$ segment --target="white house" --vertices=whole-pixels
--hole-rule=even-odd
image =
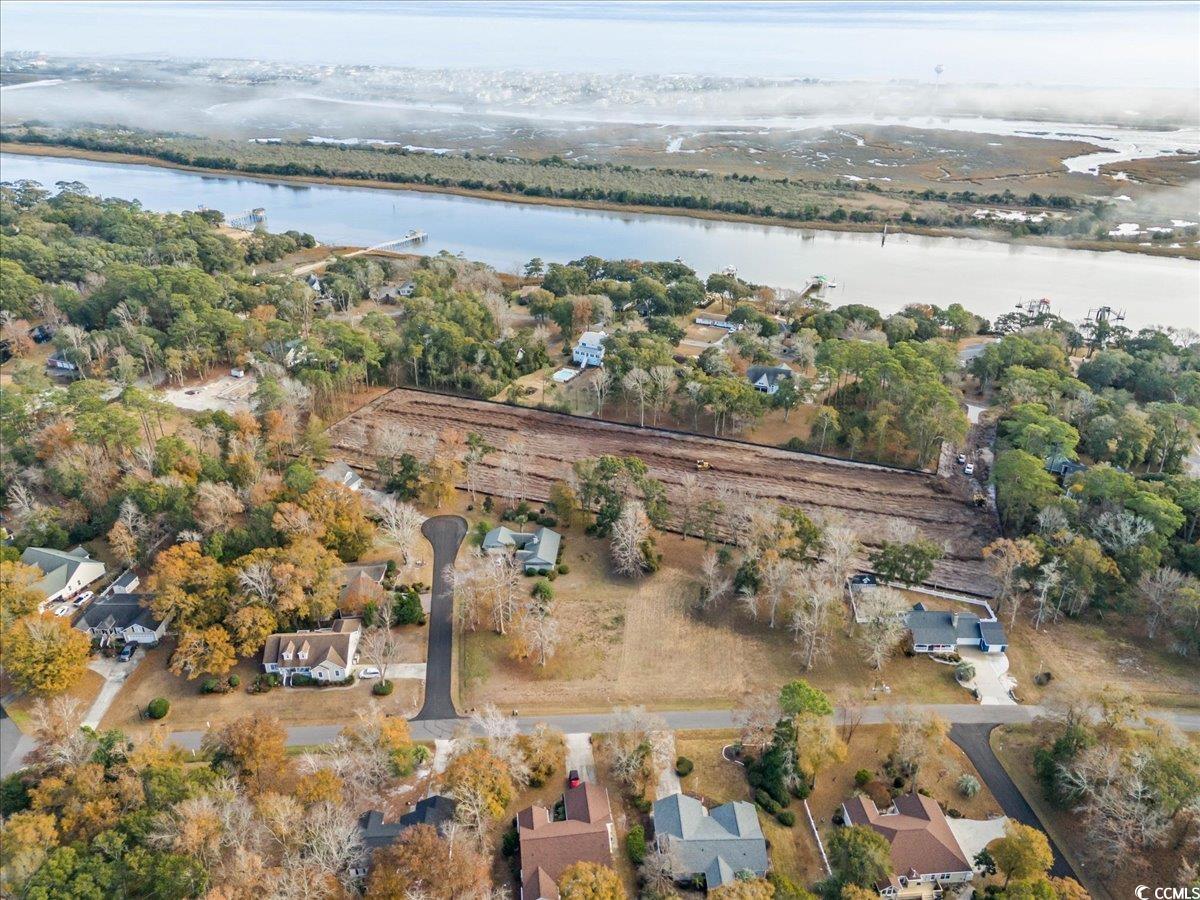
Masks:
[[[724,329],[732,333],[743,330],[743,325],[739,323],[733,322],[724,317],[706,316],[700,316],[694,319],[695,324]]]
[[[148,607],[144,605],[149,596],[127,593],[119,593],[99,597],[90,604],[75,623],[75,627],[100,642],[102,646],[119,639],[127,643],[155,644],[164,636],[167,623],[156,618]]]
[[[53,601],[70,597],[102,577],[106,570],[105,564],[98,560],[93,560],[81,545],[69,551],[62,551],[54,549],[29,547],[22,553],[21,561],[27,565],[36,566],[44,573],[43,577],[31,586],[38,591],[43,595],[43,606]]]
[[[573,362],[583,368],[590,366],[602,367],[605,351],[603,342],[608,336],[604,331],[585,331],[580,337],[573,349]]]
[[[357,491],[363,486],[363,479],[347,464],[341,461],[337,461],[327,466],[318,473],[320,477],[345,487],[352,491]]]
[[[341,681],[349,676],[358,647],[361,629],[359,619],[338,619],[331,629],[275,634],[268,637],[263,651],[262,664],[264,672],[281,675],[285,684],[289,684],[295,675],[306,675],[318,681]]]
[[[792,369],[782,366],[756,366],[748,368],[747,377],[755,389],[773,396],[779,389],[780,383],[785,380],[792,380],[794,373]]]
[[[105,589],[102,596],[108,596],[116,594],[133,594],[140,584],[140,577],[136,571],[132,569],[127,569],[111,583]]]

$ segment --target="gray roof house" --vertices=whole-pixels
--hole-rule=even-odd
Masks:
[[[982,620],[976,615],[971,613],[928,610],[923,603],[916,603],[908,614],[906,621],[912,636],[913,650],[919,653],[951,652],[959,646],[974,646],[987,653],[1001,653],[1007,649],[1007,637],[1002,625],[995,619]]]
[[[88,552],[81,545],[69,551],[64,551],[48,548],[27,547],[21,554],[21,563],[38,567],[45,574],[30,587],[43,595],[43,604],[71,596],[102,577],[107,569],[102,561],[91,559]]]
[[[750,872],[763,877],[769,867],[766,844],[755,807],[748,802],[734,801],[708,811],[699,800],[678,792],[654,802],[652,813],[658,850],[668,854],[674,862],[676,877],[704,874],[709,890],[734,882],[739,872]]]
[[[349,465],[342,461],[335,461],[327,466],[318,473],[319,477],[343,486],[352,491],[357,491],[363,486],[363,480]]]
[[[490,553],[515,552],[515,558],[525,569],[540,572],[547,572],[556,567],[561,538],[558,533],[542,526],[531,532],[518,532],[501,525],[488,533],[483,540],[482,549]]]
[[[103,593],[105,596],[115,594],[132,594],[140,584],[140,577],[134,569],[127,569],[105,588]]]
[[[306,675],[318,681],[340,681],[348,676],[353,666],[361,631],[360,619],[352,618],[337,619],[329,629],[274,634],[268,637],[262,653],[263,672],[279,674],[285,685],[290,685],[293,675]]]
[[[128,643],[154,644],[161,640],[166,631],[167,622],[158,620],[145,604],[151,595],[127,593],[117,593],[102,595],[86,607],[76,622],[74,627],[84,632],[104,646],[118,639]]]
[[[746,377],[757,390],[773,395],[778,391],[781,381],[793,379],[794,374],[793,370],[785,366],[753,366],[748,369]]]
[[[368,874],[371,857],[374,851],[392,845],[405,829],[421,824],[430,825],[443,834],[447,824],[453,821],[457,804],[454,799],[439,794],[419,800],[412,809],[394,822],[385,822],[382,811],[373,809],[363,814],[358,822],[362,840],[363,852],[359,859],[350,867],[350,873],[355,877],[364,877]]]

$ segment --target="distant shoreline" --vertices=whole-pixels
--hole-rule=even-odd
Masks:
[[[70,158],[114,164],[151,166],[198,174],[273,183],[307,184],[454,195],[497,202],[660,216],[670,216],[807,230],[880,234],[881,224],[833,223],[814,221],[797,222],[788,220],[715,211],[530,196],[464,188],[336,177],[272,175],[242,172],[234,169],[205,167],[175,163],[152,156],[130,153],[85,150],[49,143],[30,144],[0,140],[0,152],[32,156]],[[888,233],[986,241],[996,243],[1057,249],[1124,252],[1156,257],[1200,260],[1200,246],[1194,245],[1174,250],[1166,247],[1144,247],[1123,242],[1070,240],[1062,238],[1028,237],[1017,238],[998,233],[981,234],[975,231],[888,223]]]

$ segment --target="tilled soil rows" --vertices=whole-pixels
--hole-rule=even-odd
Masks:
[[[554,482],[569,476],[573,462],[606,454],[637,457],[647,464],[651,475],[666,484],[669,500],[674,500],[684,475],[693,474],[715,491],[725,483],[757,497],[795,505],[811,514],[830,513],[855,528],[862,542],[870,548],[883,540],[890,519],[909,520],[928,537],[946,545],[946,555],[936,567],[930,583],[947,589],[991,596],[996,588],[982,561],[981,548],[996,536],[984,513],[958,497],[936,476],[844,461],[697,435],[688,435],[476,400],[398,389],[381,396],[330,427],[330,458],[344,460],[365,474],[374,471],[381,429],[387,424],[437,437],[452,429],[460,433],[479,432],[490,445],[503,448],[516,441],[524,452],[523,494],[530,500],[545,501]],[[477,469],[476,484],[480,492],[500,495],[503,476],[494,453]],[[712,469],[696,472],[697,460],[707,460]]]

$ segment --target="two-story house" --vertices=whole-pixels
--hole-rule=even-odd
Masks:
[[[573,348],[572,357],[575,364],[585,369],[589,366],[599,367],[603,365],[605,350],[603,343],[609,335],[602,331],[584,331]]]
[[[361,631],[360,621],[356,619],[339,619],[328,629],[276,634],[271,635],[264,646],[262,660],[263,672],[281,675],[285,686],[297,675],[307,676],[319,681],[340,681],[348,677],[352,669]]]

